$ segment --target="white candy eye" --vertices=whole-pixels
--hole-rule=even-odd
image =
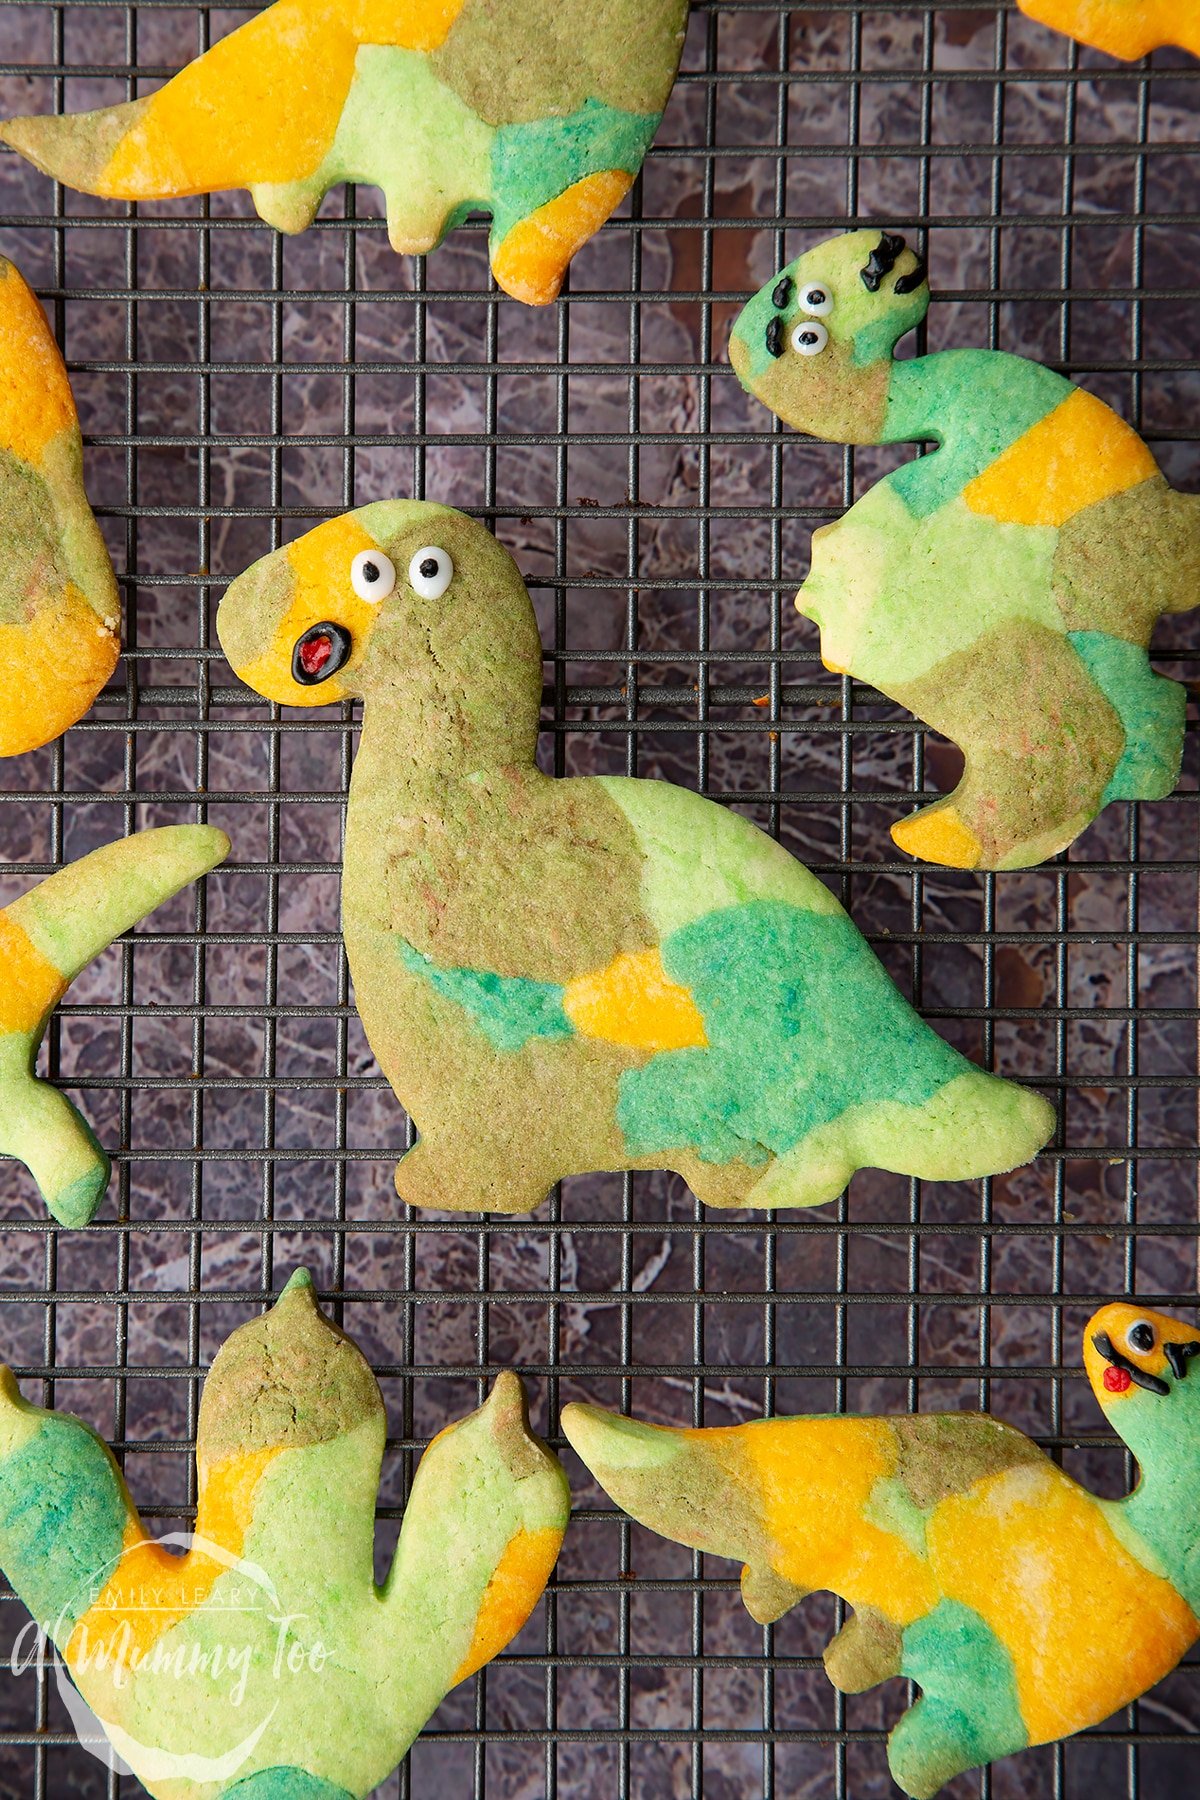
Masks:
[[[409,565],[409,580],[415,592],[422,598],[429,600],[438,600],[445,594],[453,578],[454,568],[453,561],[447,552],[435,546],[426,546],[417,551]]]
[[[351,584],[356,595],[361,599],[373,604],[379,604],[393,592],[396,584],[396,571],[391,559],[378,549],[360,551],[354,558],[351,565]]]
[[[798,304],[806,315],[824,317],[831,313],[834,305],[834,295],[828,287],[820,283],[811,283],[801,291],[798,297]]]
[[[1138,1353],[1145,1354],[1154,1349],[1156,1342],[1156,1333],[1154,1327],[1147,1320],[1137,1320],[1126,1330],[1126,1341],[1130,1349]]]
[[[791,336],[791,344],[794,351],[803,356],[814,356],[819,354],[827,347],[829,336],[826,327],[815,319],[804,319],[794,327]]]

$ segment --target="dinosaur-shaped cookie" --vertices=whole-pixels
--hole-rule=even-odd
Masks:
[[[371,505],[322,525],[255,565],[228,588],[217,617],[221,643],[235,671],[258,693],[281,704],[313,706],[362,697],[365,722],[350,789],[343,878],[343,923],[359,1009],[378,1061],[423,1134],[396,1176],[402,1197],[428,1207],[515,1211],[535,1206],[562,1176],[601,1169],[674,1168],[712,1205],[812,1205],[836,1197],[856,1168],[867,1163],[933,1179],[975,1176],[1023,1163],[1047,1140],[1054,1118],[1046,1101],[977,1070],[923,1024],[897,991],[829,891],[774,842],[733,812],[665,782],[603,777],[554,781],[536,768],[543,658],[532,605],[515,563],[485,528],[449,508],[401,500]]]
[[[1100,1500],[1078,1484],[1023,1434],[985,1415],[954,1413],[881,1418],[832,1416],[770,1420],[729,1428],[686,1430],[650,1426],[579,1403],[563,1410],[563,1431],[599,1483],[625,1511],[655,1532],[704,1552],[743,1560],[742,1598],[756,1620],[770,1623],[811,1591],[831,1590],[853,1606],[853,1616],[825,1651],[826,1672],[839,1689],[856,1694],[898,1674],[917,1682],[924,1695],[892,1731],[888,1754],[894,1779],[915,1800],[925,1800],[960,1772],[1107,1719],[1171,1671],[1200,1633],[1200,1532],[1193,1498],[1200,1478],[1200,1374],[1187,1375],[1200,1331],[1133,1304],[1105,1306],[1088,1324],[1084,1349],[1086,1370],[1099,1405],[1140,1464],[1140,1482],[1123,1501]]]
[[[1156,620],[1200,602],[1200,498],[1173,491],[1138,435],[1102,402],[1036,362],[991,350],[958,350],[894,361],[896,342],[924,318],[930,299],[924,264],[897,235],[870,229],[837,237],[806,253],[759,292],[736,320],[729,355],[743,386],[799,430],[855,445],[935,440],[941,447],[883,477],[838,521],[813,533],[811,572],[796,600],[800,610],[818,623],[826,666],[870,683],[961,746],[967,767],[955,792],[893,827],[896,844],[914,856],[956,867],[1001,869],[1033,865],[1064,849],[1111,799],[1158,799],[1172,792],[1180,766],[1186,697],[1184,687],[1153,674],[1146,654]]]
[[[246,186],[262,219],[286,232],[306,229],[329,188],[344,181],[372,182],[384,190],[390,240],[397,252],[425,254],[474,209],[490,212],[492,273],[505,292],[534,305],[555,299],[569,261],[628,193],[666,105],[682,50],[688,0],[280,0],[225,38],[151,96],[89,114],[16,118],[0,129],[0,137],[44,170],[76,189],[110,198],[145,201]]]
[[[499,1375],[487,1404],[435,1438],[415,1475],[390,1573],[380,1588],[374,1581],[375,1507],[386,1429],[384,1406],[370,1368],[353,1342],[323,1317],[305,1272],[294,1275],[271,1312],[237,1329],[216,1357],[202,1395],[197,1438],[198,1508],[189,1552],[181,1557],[147,1535],[108,1447],[82,1422],[25,1403],[9,1371],[0,1370],[0,1567],[61,1656],[114,1748],[157,1800],[360,1800],[387,1778],[449,1689],[492,1659],[522,1628],[544,1589],[568,1522],[569,1494],[561,1464],[529,1430],[521,1384],[510,1371]]]
[[[29,1168],[53,1217],[66,1226],[89,1223],[107,1188],[111,1165],[86,1122],[69,1100],[34,1074],[37,1054],[52,1013],[76,975],[116,939],[177,892],[221,864],[229,852],[229,840],[222,831],[206,826],[174,826],[141,832],[94,851],[46,879],[0,912],[0,1155],[17,1158]]]
[[[1021,10],[1030,17],[1099,50],[1127,60],[1137,59],[1163,45],[1175,45],[1200,55],[1200,0],[1017,0]]]
[[[109,555],[83,490],[81,433],[66,370],[42,308],[14,265],[0,257],[0,757],[22,754],[54,739],[86,713],[117,665],[121,608]]]

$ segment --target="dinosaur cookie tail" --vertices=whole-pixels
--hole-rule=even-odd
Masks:
[[[144,832],[97,850],[49,878],[0,913],[0,1153],[17,1159],[29,1168],[53,1216],[62,1224],[79,1227],[89,1221],[106,1189],[109,1162],[83,1118],[65,1097],[33,1075],[33,1062],[51,1013],[74,977],[108,945],[178,891],[216,867],[229,852],[226,834],[208,826],[175,826]]]

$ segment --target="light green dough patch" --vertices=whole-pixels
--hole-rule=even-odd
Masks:
[[[384,190],[392,246],[417,254],[434,249],[459,214],[476,204],[487,207],[491,192],[491,153],[495,134],[437,77],[427,54],[368,44],[357,50],[354,75],[331,148],[317,171],[303,183],[257,184],[251,191],[262,218],[290,230],[297,207],[303,224],[329,188],[343,181],[370,183]]]
[[[809,912],[829,917],[842,915],[842,908],[826,887],[781,846],[741,816],[689,791],[666,783],[600,776],[597,780],[629,821],[645,860],[642,882],[642,904],[661,939],[711,913],[755,901],[782,901]]]
[[[864,1509],[864,1517],[867,1522],[900,1538],[915,1555],[924,1558],[927,1552],[926,1539],[926,1514],[915,1502],[902,1480],[895,1478],[880,1478],[874,1486]]]
[[[843,520],[813,536],[813,569],[797,597],[798,607],[820,625],[823,657],[886,691],[929,673],[938,663],[1009,620],[1031,620],[1062,636],[1064,626],[1050,588],[1056,538],[1054,528],[1004,524],[973,512],[959,499],[922,521],[910,516],[890,476],[869,491]]]

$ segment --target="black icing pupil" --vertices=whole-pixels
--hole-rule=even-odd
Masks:
[[[806,298],[809,305],[820,305],[825,303],[827,297],[823,289],[817,288],[813,288],[808,291]]]
[[[800,333],[800,341],[805,344],[814,344],[819,341],[817,334],[810,330]]]
[[[419,573],[426,579],[432,580],[438,575],[440,566],[437,559],[430,557],[423,560],[419,566]]]
[[[362,565],[362,575],[367,583],[373,584],[379,580],[381,572],[377,565],[369,560]]]
[[[1154,1329],[1148,1323],[1139,1323],[1132,1328],[1129,1334],[1129,1341],[1132,1347],[1141,1352],[1147,1352],[1153,1349],[1155,1341]]]

